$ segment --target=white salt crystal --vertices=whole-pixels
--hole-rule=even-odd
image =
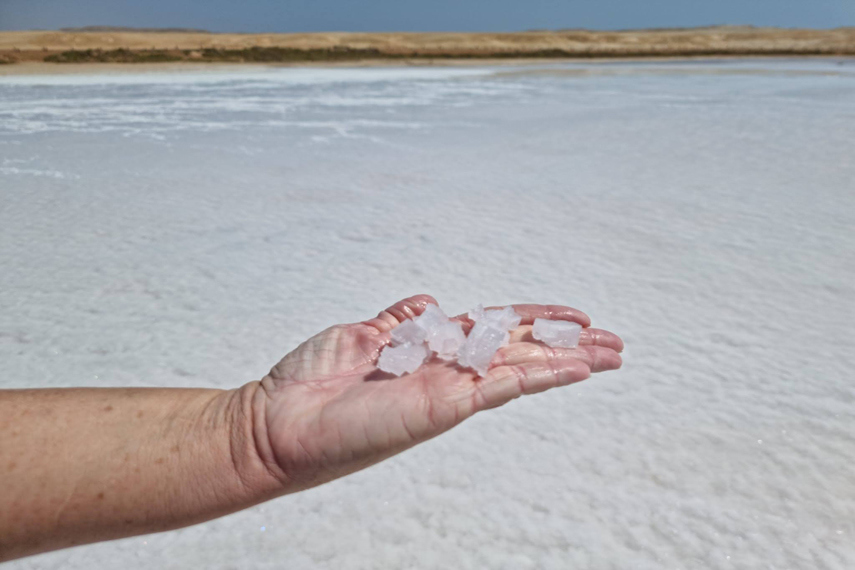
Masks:
[[[472,320],[476,322],[484,319],[485,315],[485,311],[483,305],[479,304],[476,308],[472,309],[468,312],[468,317]]]
[[[422,315],[416,318],[414,322],[424,331],[430,350],[437,353],[439,357],[445,360],[451,360],[455,359],[460,348],[464,343],[466,339],[460,322],[449,320],[448,316],[436,305],[429,304]]]
[[[408,343],[411,344],[420,344],[426,341],[426,330],[413,320],[406,320],[393,328],[390,333],[393,343],[398,344]]]
[[[457,356],[466,339],[461,323],[457,322],[448,321],[429,331],[428,340],[430,350],[436,352],[439,357],[444,360],[454,360]]]
[[[505,307],[504,309],[500,310],[485,311],[489,319],[493,314],[497,320],[500,327],[506,330],[512,330],[518,327],[520,324],[522,317],[516,313],[512,307]]]
[[[418,325],[426,329],[433,325],[440,324],[447,322],[449,318],[439,306],[432,304],[427,304],[423,313],[414,319],[414,322]]]
[[[577,347],[582,327],[580,324],[574,322],[553,320],[537,318],[534,322],[532,330],[532,334],[535,339],[543,342],[551,347],[572,348]]]
[[[380,370],[400,376],[406,373],[411,373],[417,370],[429,355],[429,351],[426,345],[422,342],[417,344],[409,343],[404,343],[397,346],[388,346],[383,349],[378,360],[378,366]]]
[[[470,311],[469,316],[475,323],[458,355],[458,361],[462,366],[472,368],[481,376],[485,376],[489,365],[496,352],[502,347],[508,344],[510,336],[508,331],[518,326],[522,318],[510,307],[499,310],[492,310],[486,311],[480,306]]]
[[[506,307],[502,309],[484,310],[483,306],[479,305],[476,308],[469,311],[469,318],[476,322],[483,322],[500,329],[511,330],[519,326],[522,317],[516,313],[512,307]]]
[[[480,376],[485,376],[490,362],[495,354],[500,348],[508,343],[509,333],[482,323],[477,323],[470,332],[464,345],[458,355],[458,361],[460,365],[474,369]]]

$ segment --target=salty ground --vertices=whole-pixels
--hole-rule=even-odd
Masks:
[[[7,568],[302,568],[849,569],[855,567],[855,330],[855,61],[825,60],[563,64],[497,68],[253,69],[219,72],[3,77],[0,83],[0,387],[121,386],[236,386],[259,377],[300,341],[335,322],[363,320],[406,294],[430,292],[450,314],[481,303],[546,302],[575,305],[626,340],[623,369],[576,385],[515,401],[383,464],[331,484],[188,529],[67,550],[13,562]]]

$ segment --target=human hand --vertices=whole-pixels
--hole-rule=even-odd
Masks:
[[[450,429],[478,411],[500,406],[515,398],[586,379],[593,372],[618,369],[621,363],[622,340],[611,332],[590,328],[590,320],[584,313],[568,307],[551,305],[512,305],[523,321],[511,334],[510,344],[497,352],[485,377],[451,362],[432,357],[415,372],[396,378],[377,369],[378,354],[390,341],[390,330],[405,320],[420,315],[428,303],[437,303],[431,296],[417,295],[396,303],[372,319],[360,323],[336,325],[307,340],[277,364],[261,382],[265,401],[257,430],[289,492],[315,486],[372,465]],[[535,317],[574,321],[583,326],[578,349],[551,348],[535,341],[530,332]],[[473,324],[465,315],[457,316],[467,333]]]
[[[376,463],[453,427],[476,412],[501,405],[518,396],[586,379],[590,373],[620,367],[621,340],[609,332],[583,328],[578,349],[553,349],[534,342],[530,327],[536,317],[577,321],[587,328],[589,317],[565,306],[513,305],[523,322],[510,335],[510,344],[499,350],[484,377],[453,363],[431,358],[413,373],[394,378],[376,367],[380,350],[390,342],[390,331],[405,320],[419,316],[433,299],[424,295],[403,300],[366,322],[331,327],[305,342],[276,365],[261,382],[250,382],[235,390],[151,388],[0,390],[0,466],[0,561],[64,547],[178,528],[228,514],[272,498],[318,485]],[[466,316],[459,316],[466,331],[474,325]]]

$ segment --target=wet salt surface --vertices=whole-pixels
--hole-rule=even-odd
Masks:
[[[0,386],[234,386],[262,376],[286,351],[331,323],[366,319],[400,297],[429,292],[453,315],[481,301],[569,303],[591,314],[596,326],[619,332],[627,343],[622,371],[513,402],[385,463],[340,481],[189,529],[73,549],[14,562],[7,568],[344,568],[749,568],[848,569],[855,566],[855,388],[852,383],[855,262],[855,64],[830,60],[561,65],[493,70],[277,70],[261,73],[0,79]]]

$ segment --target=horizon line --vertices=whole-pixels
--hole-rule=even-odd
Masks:
[[[387,33],[394,34],[498,34],[578,32],[656,32],[706,30],[719,28],[769,30],[806,30],[829,31],[855,28],[855,25],[848,25],[829,27],[802,27],[768,26],[749,24],[717,24],[690,26],[663,26],[632,28],[587,28],[583,27],[533,28],[512,31],[504,30],[485,31],[481,30],[434,30],[430,31],[390,30],[357,31],[342,29],[333,29],[302,31],[215,31],[197,28],[166,26],[162,27],[103,25],[93,25],[51,28],[0,29],[0,33],[11,32],[115,33],[122,32],[135,33],[192,33],[216,35],[221,34],[257,35],[272,34],[324,34],[328,33],[381,34]]]

